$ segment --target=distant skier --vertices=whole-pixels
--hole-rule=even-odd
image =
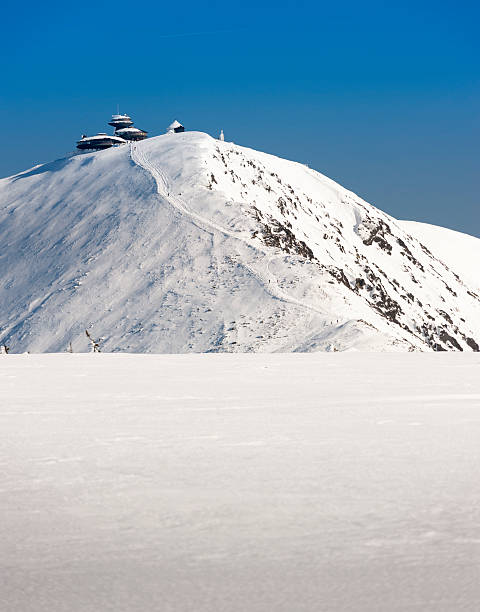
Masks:
[[[220,141],[224,141],[224,135],[223,128],[220,133],[219,138]]]

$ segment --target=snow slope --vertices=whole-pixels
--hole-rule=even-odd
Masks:
[[[475,354],[340,354],[300,355],[0,355],[1,420],[0,589],[1,609],[10,612],[319,612],[475,612],[480,600],[480,489],[477,478],[480,461],[480,357]]]
[[[14,352],[62,351],[72,342],[74,352],[88,350],[85,328],[98,339],[105,351],[144,352],[200,352],[356,350],[477,350],[480,339],[480,300],[474,288],[393,219],[336,183],[302,165],[193,132],[159,136],[128,146],[62,159],[0,181],[0,342],[6,342]]]
[[[480,239],[473,236],[445,228],[424,223],[409,221],[400,221],[401,226],[439,256],[443,261],[469,283],[476,291],[480,289],[480,272],[479,268],[480,256]]]

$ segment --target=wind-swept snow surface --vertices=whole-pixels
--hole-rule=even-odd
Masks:
[[[473,287],[480,290],[480,239],[466,234],[445,228],[424,223],[409,221],[400,221],[400,225],[408,232],[419,240],[437,255]]]
[[[291,612],[346,611],[365,612],[474,612],[480,608],[480,488],[477,481],[480,462],[480,357],[474,354],[340,354],[304,355],[14,355],[0,357],[1,418],[0,591],[1,609],[10,612]]]
[[[169,134],[113,149],[59,160],[0,181],[0,341],[9,345],[12,352],[63,351],[71,342],[75,351],[88,351],[86,328],[107,352],[276,352],[332,350],[478,350],[480,339],[480,301],[476,286],[391,218],[336,183],[302,165],[214,139],[202,133]]]

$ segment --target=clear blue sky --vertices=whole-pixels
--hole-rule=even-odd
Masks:
[[[117,103],[152,135],[160,134],[175,117],[189,128],[217,134],[222,127],[228,140],[309,164],[396,217],[428,221],[480,236],[479,156],[480,130],[479,8],[476,2],[375,2],[280,2],[241,0],[190,2],[94,2],[73,3],[54,1],[10,3],[2,9],[2,36],[0,40],[0,105],[2,125],[0,176],[12,174],[36,163],[58,158],[71,150],[81,133],[103,131]]]

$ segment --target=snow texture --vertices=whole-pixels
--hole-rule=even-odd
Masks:
[[[449,258],[445,248],[431,248],[417,239],[413,230],[372,206],[333,181],[303,165],[214,139],[203,133],[189,132],[162,136],[100,152],[73,156],[40,166],[0,181],[0,343],[7,343],[13,352],[60,352],[72,343],[74,351],[89,351],[85,329],[101,341],[102,352],[292,352],[359,350],[366,351],[476,351],[480,342],[480,301],[477,284]],[[468,237],[459,237],[457,244],[467,244]]]
[[[477,611],[480,603],[480,489],[477,482],[480,459],[480,357],[472,353],[377,354],[339,353],[307,355],[10,355],[0,357],[1,418],[0,609],[11,612],[293,612],[438,612]]]
[[[479,269],[480,255],[480,239],[466,234],[449,229],[424,223],[408,221],[400,221],[401,226],[439,256],[446,263],[457,272],[478,292],[480,291],[480,273]]]

